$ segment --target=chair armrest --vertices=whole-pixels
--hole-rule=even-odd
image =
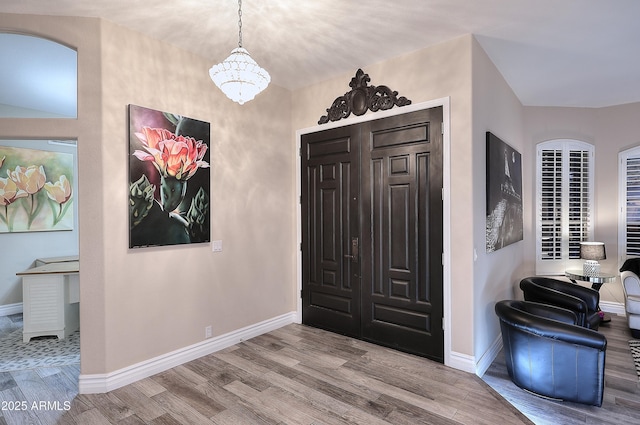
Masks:
[[[606,337],[598,332],[593,330],[547,319],[541,318],[537,324],[535,329],[532,329],[532,333],[548,338],[573,344],[593,348],[602,351],[606,351],[607,342]]]
[[[620,276],[622,281],[624,290],[627,296],[631,295],[632,296],[640,296],[640,277],[631,271],[623,271]]]

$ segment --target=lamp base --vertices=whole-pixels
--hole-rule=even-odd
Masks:
[[[584,262],[583,267],[583,274],[588,277],[595,277],[599,276],[600,272],[600,264],[596,261],[590,260],[588,260]]]

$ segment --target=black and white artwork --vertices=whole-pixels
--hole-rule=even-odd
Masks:
[[[487,197],[486,204],[486,252],[493,252],[523,239],[522,177],[522,169],[521,154],[490,132],[486,132],[486,153],[487,157],[486,184]]]

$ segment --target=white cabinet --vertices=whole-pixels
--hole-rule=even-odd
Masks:
[[[64,339],[79,328],[79,261],[73,261],[47,262],[43,260],[36,260],[36,266],[16,274],[22,277],[23,287],[23,341],[28,342],[32,337],[51,335]]]

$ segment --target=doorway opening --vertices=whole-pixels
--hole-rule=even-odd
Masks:
[[[77,144],[75,140],[0,140],[0,176],[0,186],[2,190],[2,210],[0,214],[0,237],[9,249],[2,253],[7,265],[0,270],[0,281],[5,282],[0,289],[0,297],[3,301],[0,307],[0,371],[5,372],[56,366],[79,365],[80,354],[79,341],[78,216],[77,203],[78,183]],[[71,267],[65,272],[60,266]]]

